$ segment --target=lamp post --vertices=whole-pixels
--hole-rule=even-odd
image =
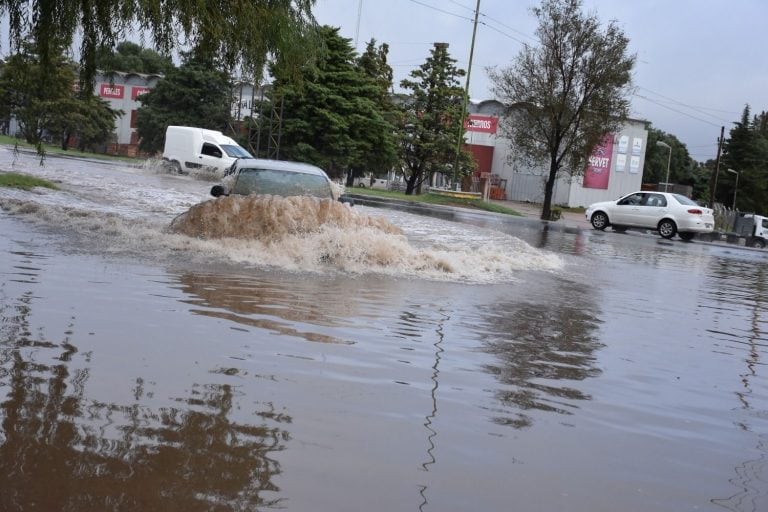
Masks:
[[[737,171],[729,168],[725,170],[728,172],[736,175],[736,179],[734,191],[733,200],[732,210],[734,210],[735,212],[736,206],[736,200],[740,171]]]
[[[658,146],[667,148],[669,151],[668,162],[665,181],[665,186],[664,191],[667,192],[669,183],[669,176],[671,160],[671,155],[672,149],[670,145],[662,141],[657,141],[656,144]]]

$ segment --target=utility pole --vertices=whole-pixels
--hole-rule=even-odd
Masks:
[[[358,50],[358,40],[360,27],[362,8],[363,0],[359,0],[358,7],[357,20],[355,38],[355,50]]]
[[[479,14],[480,0],[477,0],[474,16],[473,28],[467,73],[462,112],[460,120],[453,176],[454,188],[457,184],[461,149],[464,133],[464,125],[468,107],[470,80],[476,36]]]
[[[718,142],[718,147],[716,161],[716,166],[714,178],[712,187],[710,193],[710,206],[714,208],[716,196],[716,190],[719,173],[721,155],[724,137],[724,125],[721,128],[721,133]]]

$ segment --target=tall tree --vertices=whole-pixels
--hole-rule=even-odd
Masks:
[[[736,191],[737,202],[736,206],[743,211],[762,213],[768,212],[768,139],[764,130],[764,113],[759,116],[752,117],[749,105],[744,108],[741,118],[730,131],[729,138],[725,140],[724,144],[717,189],[715,195],[715,200],[727,204],[732,204],[732,199]],[[724,169],[732,169],[739,173],[739,179],[738,190],[736,190],[736,175],[724,171]]]
[[[0,0],[0,16],[7,16],[12,47],[18,48],[24,40],[35,40],[43,68],[50,66],[59,46],[70,47],[76,38],[80,41],[80,78],[84,89],[90,89],[96,70],[96,59],[98,48],[112,48],[122,36],[134,29],[148,35],[162,54],[167,55],[172,48],[183,47],[194,48],[201,53],[217,56],[223,68],[229,69],[241,64],[248,74],[259,76],[269,55],[281,54],[281,62],[295,70],[304,64],[314,48],[314,34],[315,22],[311,12],[316,0],[222,0],[211,2],[145,0],[99,0],[83,1],[61,0]]]
[[[636,56],[627,54],[628,40],[615,22],[611,22],[602,30],[596,15],[582,13],[582,0],[543,0],[541,6],[532,10],[538,21],[538,46],[525,46],[509,68],[489,71],[497,97],[511,107],[502,122],[502,131],[511,141],[514,157],[530,164],[545,165],[548,169],[541,219],[550,219],[554,185],[559,172],[576,175],[583,172],[587,157],[603,137],[619,128],[629,114],[629,93],[631,89],[631,73]]]
[[[384,119],[391,125],[392,129],[398,125],[398,116],[392,99],[393,89],[393,69],[388,63],[389,47],[385,42],[376,47],[376,39],[371,39],[367,44],[365,52],[357,59],[358,69],[375,83],[378,88],[372,98],[376,103]],[[364,170],[369,171],[377,176],[390,171],[394,163],[393,158],[385,158],[369,163]],[[354,175],[350,174],[347,185],[351,186]]]
[[[137,131],[140,138],[140,149],[151,153],[162,150],[167,126],[172,125],[193,126],[217,130],[224,130],[230,117],[230,101],[231,91],[227,74],[189,60],[178,68],[173,69],[148,93],[140,97],[142,105],[137,112]]]
[[[425,63],[410,73],[411,79],[401,80],[401,87],[410,93],[403,101],[400,107],[401,113],[400,140],[403,171],[405,175],[407,196],[419,192],[423,183],[431,179],[435,173],[452,174],[456,159],[456,149],[459,144],[458,138],[462,122],[464,91],[459,82],[459,78],[465,75],[465,71],[455,66],[456,60],[450,57],[447,43],[435,43]],[[460,164],[466,167],[471,166],[471,159],[463,149]]]
[[[308,67],[303,74],[303,81],[299,84],[291,77],[277,72],[270,98],[276,106],[282,101],[283,122],[281,136],[280,157],[313,163],[323,168],[333,177],[339,177],[355,170],[388,168],[395,162],[396,156],[392,125],[385,119],[380,105],[381,89],[377,81],[361,72],[350,40],[340,36],[338,28],[326,26],[319,28],[325,50],[313,66]]]
[[[118,44],[114,51],[107,48],[100,49],[97,54],[96,66],[100,70],[108,73],[113,71],[149,74],[165,74],[175,66],[169,56],[163,56],[155,51],[129,41],[123,41]]]

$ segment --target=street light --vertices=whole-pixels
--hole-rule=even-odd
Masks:
[[[736,204],[736,200],[740,171],[736,171],[730,168],[725,170],[736,175],[736,180],[734,192],[732,210],[736,211],[735,210]]]
[[[667,148],[669,151],[667,170],[666,172],[665,187],[664,191],[667,192],[669,183],[669,177],[671,158],[672,149],[670,145],[662,141],[657,141],[656,144],[658,146]]]

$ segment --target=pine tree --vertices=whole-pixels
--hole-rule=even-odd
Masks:
[[[412,81],[407,79],[401,82],[401,87],[411,92],[409,96],[403,99],[401,107],[400,145],[406,182],[406,195],[419,193],[422,184],[430,180],[435,173],[453,174],[461,132],[464,95],[464,90],[460,87],[459,78],[466,73],[455,66],[456,60],[450,57],[447,43],[435,43],[429,57],[419,68],[411,72]],[[461,151],[460,164],[465,168],[471,168],[471,159],[465,151]]]
[[[277,77],[269,97],[273,105],[278,105],[282,99],[282,121],[280,157],[315,164],[325,169],[331,177],[338,178],[355,171],[388,169],[395,162],[396,156],[392,125],[385,118],[381,105],[381,88],[377,81],[360,70],[351,40],[339,36],[339,29],[326,26],[319,28],[325,50],[312,68],[305,69],[300,83],[272,68]]]

